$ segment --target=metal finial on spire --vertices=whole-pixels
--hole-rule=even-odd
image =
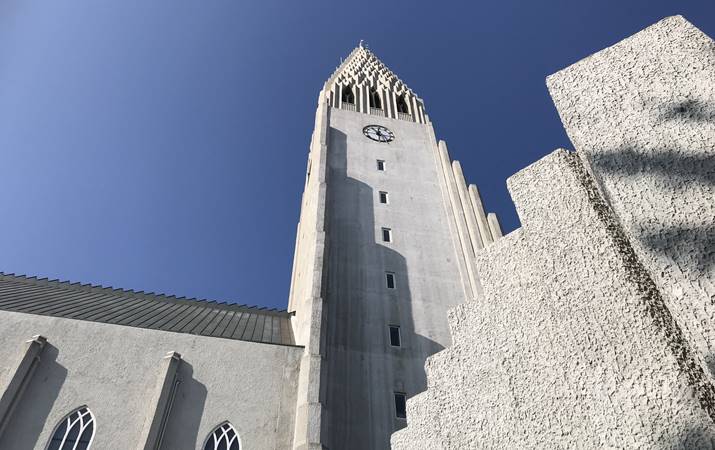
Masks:
[[[363,48],[363,41],[362,38],[359,42],[359,48]]]

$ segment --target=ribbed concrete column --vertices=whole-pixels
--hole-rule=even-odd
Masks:
[[[365,85],[363,88],[363,96],[364,108],[362,112],[366,113],[367,114],[371,114],[371,110],[370,96],[371,94],[369,85]]]
[[[343,86],[340,84],[336,84],[335,91],[336,93],[335,102],[333,106],[337,108],[341,108],[342,98],[342,92]]]
[[[479,230],[485,246],[494,241],[488,222],[483,206],[482,200],[477,187],[473,184],[469,186],[470,200],[472,204]]]
[[[418,108],[419,118],[420,123],[424,123],[423,124],[427,123],[425,116],[423,104],[419,102],[417,102]]]
[[[381,107],[383,111],[383,116],[388,116],[387,112],[388,108],[387,103],[387,94],[385,90],[383,89],[378,89],[377,91],[380,97],[381,105]]]
[[[476,273],[474,263],[474,254],[470,244],[464,212],[458,194],[453,172],[450,165],[447,147],[445,142],[440,140],[438,146],[443,172],[446,182],[458,232],[462,251],[469,280],[468,293],[471,298],[475,298],[477,292]]]
[[[362,88],[363,108],[363,112],[369,114],[370,110],[369,101],[369,86],[365,85],[364,84]]]
[[[495,240],[502,237],[502,233],[499,221],[495,213],[488,213],[488,221],[491,232]]]
[[[397,118],[397,109],[396,94],[394,91],[390,91],[392,92],[389,92],[390,106],[389,117],[395,119],[393,118]]]
[[[412,120],[415,122],[419,122],[419,117],[417,111],[417,104],[416,99],[414,95],[409,95],[409,99],[408,102],[411,112]]]
[[[465,179],[463,173],[460,162],[456,160],[452,162],[452,167],[461,203],[463,207],[470,239],[473,250],[475,253],[485,247],[479,231],[471,201],[470,200]]]
[[[19,402],[25,390],[29,383],[40,360],[40,356],[48,339],[40,335],[36,335],[30,340],[26,342],[26,347],[16,363],[10,367],[15,367],[14,373],[3,384],[0,388],[2,392],[0,399],[0,437],[9,422],[16,406]]]
[[[161,448],[161,443],[168,418],[170,414],[177,388],[181,381],[178,376],[178,372],[182,359],[179,353],[171,351],[162,359],[161,366],[160,375],[151,397],[147,400],[148,408],[148,416],[141,434],[140,447],[146,450],[157,450]]]
[[[369,104],[368,98],[369,94],[369,90],[366,85],[362,85],[358,87],[359,97],[359,107],[358,112],[369,113],[369,108],[368,104]]]

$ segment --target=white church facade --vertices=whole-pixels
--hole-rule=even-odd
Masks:
[[[715,325],[715,227],[715,42],[681,17],[671,17],[554,75],[546,81],[576,152],[558,150],[507,180],[523,226],[503,238],[497,217],[485,211],[477,186],[467,183],[458,161],[451,161],[445,142],[437,140],[423,101],[362,44],[341,64],[321,89],[310,143],[287,310],[282,311],[12,275],[0,273],[0,450],[162,449],[167,450],[541,448],[715,448]]]

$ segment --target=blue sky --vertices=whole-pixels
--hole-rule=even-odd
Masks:
[[[545,88],[544,77],[669,15],[682,14],[705,32],[715,37],[715,1],[526,1],[432,2],[398,1],[329,2],[321,1],[64,1],[42,2],[3,0],[0,4],[0,183],[2,198],[0,218],[0,271],[279,308],[286,307],[301,192],[318,91],[341,59],[363,38],[380,58],[424,99],[439,138],[447,140],[452,157],[461,161],[468,179],[479,185],[487,208],[499,214],[507,232],[520,226],[504,184],[507,177],[556,148],[571,147]]]

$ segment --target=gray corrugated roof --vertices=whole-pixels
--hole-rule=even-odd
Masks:
[[[224,303],[118,289],[8,274],[0,272],[0,310],[4,310],[145,328],[192,334],[282,345],[295,345],[290,322],[290,313],[279,310]]]

